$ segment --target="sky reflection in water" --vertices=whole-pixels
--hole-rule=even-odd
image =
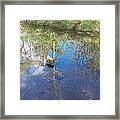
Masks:
[[[59,54],[61,55],[56,54],[54,55],[56,60],[55,63],[55,67],[50,69],[47,65],[45,66],[31,65],[26,68],[22,73],[21,71],[20,80],[20,85],[21,83],[20,90],[20,99],[23,100],[99,100],[100,98],[100,73],[99,69],[89,69],[89,64],[87,64],[84,60],[84,56],[76,57],[78,58],[73,58],[76,49],[74,43],[70,42],[66,42],[63,46],[62,49],[64,52],[64,54]],[[47,53],[50,55],[51,53],[52,52]]]

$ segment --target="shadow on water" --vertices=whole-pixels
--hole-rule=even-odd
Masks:
[[[92,54],[84,54],[83,48],[76,45],[74,41],[70,40],[64,43],[60,43],[61,48],[60,50],[62,51],[56,51],[54,54],[54,61],[53,66],[48,65],[47,63],[44,65],[34,64],[34,61],[31,65],[30,63],[21,73],[20,78],[21,87],[20,85],[20,99],[23,100],[99,100],[100,98],[100,75],[99,66],[95,65],[93,65],[92,60]],[[50,50],[48,54],[49,56],[54,53]]]

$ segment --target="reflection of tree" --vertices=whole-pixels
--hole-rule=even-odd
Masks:
[[[65,40],[64,41],[72,39],[72,40],[79,41],[83,44],[84,48],[84,54],[88,53],[86,51],[87,48],[90,49],[89,46],[90,48],[89,44],[88,46],[86,45],[90,43],[87,39],[86,41],[81,39],[82,35],[84,37],[88,37],[92,39],[96,36],[99,36],[99,30],[100,24],[99,26],[99,21],[95,20],[85,20],[81,21],[75,20],[48,20],[50,21],[44,20],[24,20],[20,22],[21,38],[21,40],[26,41],[30,40],[35,49],[36,57],[40,59],[42,61],[47,58],[48,51],[51,50],[55,51],[55,49],[61,41],[61,40]],[[91,49],[96,49],[93,47],[93,43],[96,45],[95,41],[91,41]],[[99,39],[97,41],[99,44]]]
[[[98,38],[91,37],[93,38],[87,37],[88,38],[84,37],[81,37],[81,41],[74,41],[75,49],[75,53],[72,59],[73,59],[78,67],[78,68],[80,67],[80,63],[81,63],[85,66],[82,66],[86,68],[84,69],[99,69],[99,46],[98,42],[96,45],[93,41],[96,41]],[[81,42],[82,41],[84,42]]]
[[[52,92],[56,98],[57,99],[64,99],[64,94],[59,81],[56,76],[59,76],[61,80],[62,79],[64,78],[64,73],[58,70],[57,72],[57,68],[55,62],[59,61],[58,56],[63,56],[68,52],[73,51],[75,51],[74,52],[73,56],[69,59],[75,64],[75,68],[74,70],[76,75],[79,77],[83,78],[84,81],[81,81],[86,84],[80,86],[80,89],[79,94],[80,94],[89,99],[94,99],[95,97],[95,92],[93,88],[89,85],[89,82],[93,80],[91,75],[93,71],[94,72],[99,71],[100,63],[100,21],[96,20],[81,20],[83,21],[77,20],[24,20],[20,21],[20,38],[22,42],[20,49],[21,57],[22,55],[26,57],[32,61],[26,62],[23,68],[22,69],[31,64],[35,65],[35,66],[32,70],[31,74],[33,74],[36,70],[41,71],[37,68],[41,67],[45,68],[46,66],[49,71],[45,72],[45,74],[40,75],[45,77],[48,82],[47,84]],[[29,47],[30,52],[33,48],[34,48],[35,56],[33,60],[32,58],[32,52],[31,52],[28,57],[28,53],[25,47],[26,43]],[[48,63],[46,62],[53,63],[53,67],[45,65]],[[64,50],[64,46],[67,46],[67,52]],[[49,56],[49,61],[48,58],[48,53],[51,52],[51,56]],[[25,63],[21,63],[21,67],[23,64]],[[70,43],[70,45],[68,44],[66,43]]]
[[[23,43],[21,46],[20,50],[21,54],[24,49],[24,53],[25,57],[27,53],[25,49],[25,42],[27,43],[31,42],[29,43],[34,47],[35,55],[33,62],[38,64],[38,65],[33,71],[33,72],[41,66],[45,66],[45,63],[47,60],[48,55],[49,51],[52,51],[52,55],[50,57],[53,59],[49,59],[54,63],[57,59],[57,56],[60,55],[64,54],[63,48],[67,41],[68,41],[72,40],[71,44],[75,47],[70,49],[74,49],[75,54],[73,55],[71,59],[77,66],[76,70],[79,76],[81,70],[82,68],[83,73],[91,79],[90,73],[91,71],[95,71],[97,69],[99,72],[100,62],[99,64],[100,52],[100,21],[94,20],[85,20],[81,21],[75,20],[48,20],[50,21],[44,20],[22,20],[20,23],[20,28],[21,32],[20,36]],[[55,95],[57,99],[63,99],[62,92],[61,88],[60,87],[59,81],[55,80],[56,75],[61,75],[62,78],[65,75],[60,73],[62,72],[56,70],[56,66],[54,64],[53,68],[51,68],[50,72],[47,76],[47,78],[52,86],[51,89],[53,88],[55,92]],[[83,88],[83,94],[88,95],[91,99],[95,96],[91,89],[89,85]],[[29,45],[30,49],[32,48]]]
[[[52,90],[53,88],[53,92],[55,95],[56,99],[60,100],[63,99],[63,92],[60,86],[60,84],[58,80],[54,80],[57,78],[55,78],[56,74],[58,74],[60,73],[56,73],[56,72],[55,68],[51,68],[50,72],[47,76],[47,78],[49,81],[49,83],[51,87]]]

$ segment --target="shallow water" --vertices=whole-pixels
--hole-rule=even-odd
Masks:
[[[23,100],[99,100],[100,98],[100,72],[98,68],[90,68],[90,66],[85,60],[83,55],[82,55],[75,57],[76,48],[73,42],[66,42],[66,44],[62,45],[62,48],[63,54],[54,54],[55,60],[54,67],[52,68],[48,67],[47,65],[43,66],[41,66],[33,64],[27,67],[26,68],[25,70],[21,72],[20,79],[20,99]],[[48,54],[49,55],[51,54],[51,50]]]

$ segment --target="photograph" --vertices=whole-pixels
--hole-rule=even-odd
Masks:
[[[31,20],[20,20],[19,30],[20,32],[20,61],[20,100],[100,100],[100,20],[89,20],[91,19],[83,20]]]
[[[95,1],[89,0],[84,0],[73,1],[69,0],[61,1],[13,1],[3,1],[1,8],[1,48],[1,89],[0,102],[1,109],[0,118],[5,119],[71,119],[112,119],[119,119],[119,57],[120,23],[119,19],[120,17],[120,3],[116,0]],[[15,14],[11,17],[12,12]]]

